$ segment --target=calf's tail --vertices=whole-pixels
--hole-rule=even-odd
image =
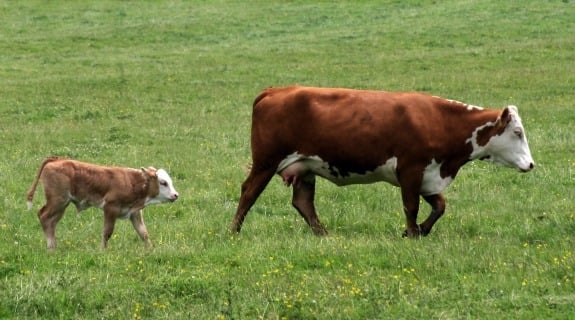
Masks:
[[[28,210],[30,210],[33,206],[33,200],[34,194],[40,178],[42,172],[46,164],[57,160],[61,158],[55,157],[48,157],[43,160],[31,187],[27,194],[27,202]]]

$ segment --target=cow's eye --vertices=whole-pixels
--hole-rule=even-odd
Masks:
[[[516,128],[515,130],[514,128],[514,133],[517,137],[522,138],[523,136],[523,132],[520,128]]]
[[[160,185],[165,187],[169,186],[168,185],[167,181],[162,181],[164,180],[160,181]]]

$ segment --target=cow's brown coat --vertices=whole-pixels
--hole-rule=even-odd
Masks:
[[[503,111],[484,109],[422,93],[409,92],[398,93],[344,89],[293,87],[265,89],[255,100],[253,107],[251,139],[253,164],[250,172],[242,187],[240,201],[230,229],[238,233],[248,211],[276,172],[280,163],[289,155],[294,153],[310,156],[317,156],[334,168],[333,173],[343,176],[351,174],[364,174],[377,168],[393,157],[398,158],[396,173],[402,196],[407,222],[406,235],[413,236],[429,233],[433,225],[445,210],[445,200],[441,194],[421,194],[423,171],[433,161],[441,163],[440,178],[450,177],[454,178],[460,168],[469,160],[474,147],[467,141],[477,128],[489,122],[493,123],[477,133],[478,145],[484,145],[492,136],[500,134],[510,120],[508,108]],[[292,203],[316,234],[325,234],[326,230],[317,217],[314,205],[315,181],[313,174],[302,172],[296,166],[279,173],[287,184],[293,184],[293,196]],[[432,213],[421,225],[416,224],[420,194],[432,206]]]

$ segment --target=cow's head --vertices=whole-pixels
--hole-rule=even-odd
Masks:
[[[173,186],[172,179],[164,169],[156,169],[152,167],[148,168],[141,168],[142,172],[148,179],[148,187],[149,189],[148,194],[148,198],[146,201],[146,205],[167,202],[174,202],[180,196]]]
[[[480,158],[484,160],[508,167],[516,168],[523,172],[527,172],[534,168],[534,164],[528,144],[524,128],[515,106],[509,106],[503,110],[493,127],[494,134],[489,139],[485,145],[481,147],[481,154]]]

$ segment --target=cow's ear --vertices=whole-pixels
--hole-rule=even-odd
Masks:
[[[512,116],[509,107],[506,107],[502,112],[500,116],[500,122],[503,127],[507,126],[507,125],[511,120]]]

